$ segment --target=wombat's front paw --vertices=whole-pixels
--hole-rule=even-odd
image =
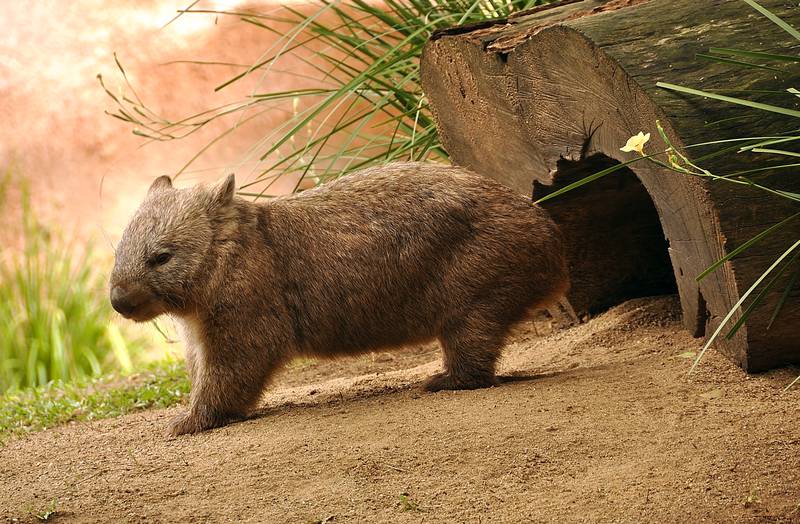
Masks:
[[[166,433],[168,437],[175,437],[186,434],[192,434],[200,432],[208,428],[203,426],[197,418],[187,411],[181,413],[172,419],[168,426]]]
[[[426,391],[433,392],[444,390],[470,390],[491,387],[498,384],[496,377],[492,375],[471,376],[466,378],[460,378],[454,377],[448,373],[437,373],[429,378],[423,383],[423,387]]]
[[[454,385],[450,375],[443,373],[437,373],[426,380],[423,384],[423,389],[429,392],[434,392],[444,390],[449,390],[458,389]]]

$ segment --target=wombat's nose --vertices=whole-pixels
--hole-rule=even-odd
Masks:
[[[135,308],[135,304],[132,304],[127,293],[121,286],[116,285],[111,288],[110,294],[110,298],[112,306],[115,310],[124,316],[127,316],[131,314]]]

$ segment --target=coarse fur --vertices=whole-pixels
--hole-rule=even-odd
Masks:
[[[233,175],[216,188],[175,189],[167,176],[156,179],[118,244],[110,292],[115,309],[139,322],[167,313],[178,319],[185,342],[192,389],[189,409],[170,424],[171,436],[202,431],[246,416],[257,403],[270,377],[285,362],[297,356],[331,357],[357,354],[438,339],[443,349],[443,371],[424,383],[427,390],[482,388],[496,384],[495,365],[507,334],[528,312],[558,299],[567,291],[568,277],[560,233],[544,210],[500,184],[457,167],[417,163],[398,163],[359,172],[301,193],[258,204],[236,197]]]

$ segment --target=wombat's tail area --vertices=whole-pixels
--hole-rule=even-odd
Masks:
[[[568,267],[566,258],[562,258],[560,276],[558,283],[550,294],[544,300],[539,303],[538,310],[545,309],[553,319],[560,319],[564,320],[566,325],[576,325],[581,322],[568,298],[568,293],[570,289],[570,283]]]
[[[570,287],[568,264],[565,257],[555,249],[554,257],[549,260],[551,265],[547,271],[538,274],[534,280],[544,287],[534,292],[535,297],[527,310],[525,317],[529,319],[534,317],[536,313],[545,310],[549,313],[551,317],[565,319],[568,325],[573,325],[579,323],[579,319],[567,297]]]

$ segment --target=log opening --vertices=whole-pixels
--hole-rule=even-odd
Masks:
[[[581,187],[543,204],[560,227],[565,238],[572,282],[569,298],[578,315],[595,314],[631,298],[677,293],[677,284],[668,250],[669,245],[664,233],[654,204],[642,183],[631,169],[623,168],[589,185]],[[589,175],[618,164],[616,160],[598,153],[579,160],[560,159],[551,186],[534,181],[533,198],[538,199],[564,186]]]

